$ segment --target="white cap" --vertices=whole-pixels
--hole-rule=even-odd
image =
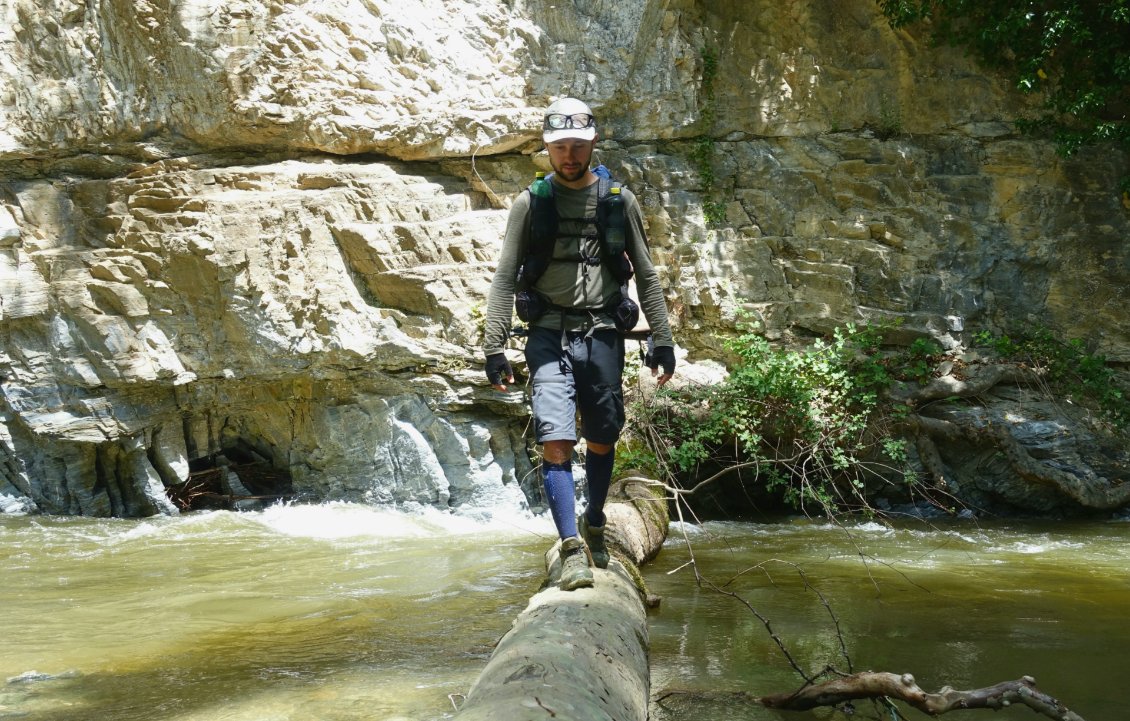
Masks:
[[[563,98],[554,102],[546,111],[543,117],[543,140],[546,144],[569,138],[574,138],[584,140],[593,140],[596,136],[595,117],[587,104],[575,98]],[[594,118],[593,124],[586,127],[578,127],[552,128],[545,124],[544,120],[551,115],[559,115],[572,116],[577,114],[584,114]]]

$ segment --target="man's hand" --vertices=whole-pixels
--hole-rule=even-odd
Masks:
[[[645,358],[645,365],[651,369],[653,377],[659,374],[659,368],[662,367],[662,375],[659,375],[657,383],[660,388],[673,377],[676,363],[673,346],[656,346],[648,352]]]
[[[487,357],[485,367],[487,378],[492,387],[496,390],[505,392],[507,390],[506,383],[514,383],[513,371],[509,362],[504,353],[496,353]]]

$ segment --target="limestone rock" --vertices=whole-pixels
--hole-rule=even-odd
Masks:
[[[265,457],[292,475],[299,495],[457,506],[489,493],[520,499],[509,422],[480,412],[461,417],[479,391],[457,370],[474,362],[476,325],[465,311],[467,295],[484,296],[503,218],[455,178],[412,174],[406,166],[297,159],[272,165],[213,167],[177,171],[160,165],[124,178],[83,182],[57,213],[9,253],[36,259],[57,278],[54,284],[21,280],[9,264],[10,286],[39,292],[41,314],[16,327],[28,301],[9,306],[5,354],[7,418],[26,443],[9,443],[18,483],[45,511],[132,514],[168,507],[84,500],[72,481],[90,476],[87,492],[95,488],[92,455],[106,444],[145,447],[153,463],[140,469],[115,461],[114,470],[149,490],[155,477],[171,486],[188,480],[191,459],[207,457],[238,440],[263,447]],[[47,493],[41,479],[60,463],[64,469]],[[82,228],[65,239],[47,232],[54,227]],[[56,196],[38,189],[25,191],[25,197]],[[26,273],[37,279],[35,260],[25,263]]]

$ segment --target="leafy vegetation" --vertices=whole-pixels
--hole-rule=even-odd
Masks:
[[[703,51],[703,69],[702,73],[700,119],[703,133],[694,143],[690,155],[702,182],[704,199],[703,206],[704,217],[710,227],[719,227],[725,221],[725,204],[716,198],[717,189],[714,168],[715,140],[711,134],[715,123],[717,112],[717,103],[714,85],[718,74],[718,58],[708,46]]]
[[[883,97],[880,101],[878,125],[875,130],[878,137],[882,140],[887,140],[901,134],[902,130],[902,125],[901,114],[897,104],[893,102],[887,97]]]
[[[1053,387],[1057,395],[1077,398],[1098,407],[1103,417],[1119,429],[1130,429],[1130,396],[1106,361],[1105,357],[1087,352],[1081,339],[1059,340],[1048,329],[1038,328],[1014,334],[996,335],[985,331],[974,335],[977,345],[994,351],[1002,360],[1017,363],[1046,371],[1049,385]]]
[[[831,516],[843,511],[873,513],[869,498],[892,489],[909,498],[920,498],[948,511],[955,510],[943,489],[922,484],[910,466],[905,435],[913,408],[905,403],[907,389],[922,389],[927,400],[941,399],[927,390],[948,353],[933,339],[921,338],[898,351],[880,348],[889,328],[849,325],[803,349],[776,348],[749,326],[726,344],[734,359],[724,382],[662,391],[651,402],[635,401],[629,407],[631,419],[616,458],[621,472],[631,467],[651,478],[667,479],[686,493],[724,473],[753,470],[755,488],[767,490],[796,509]],[[1069,398],[1081,406],[1100,409],[1102,417],[1117,429],[1130,430],[1130,393],[1103,357],[1087,352],[1080,340],[1059,341],[1049,330],[1034,330],[1021,335],[974,334],[975,343],[997,355],[996,361],[1032,369],[1049,398]],[[964,365],[955,359],[959,376]]]
[[[893,28],[928,22],[933,40],[968,50],[985,64],[1012,74],[1020,91],[1043,94],[1043,112],[1038,116],[1017,121],[1024,130],[1051,132],[1063,154],[1070,154],[1085,145],[1112,140],[1130,148],[1130,124],[1126,115],[1130,108],[1130,0],[914,0],[876,0]],[[1124,181],[1123,191],[1130,190],[1130,179]]]
[[[632,407],[635,437],[627,439],[624,463],[661,472],[663,476],[697,478],[704,468],[716,464],[756,468],[758,479],[795,508],[831,513],[844,509],[870,511],[865,492],[868,480],[901,476],[908,484],[916,481],[906,466],[905,443],[881,431],[898,413],[882,404],[883,391],[901,375],[920,376],[920,371],[893,370],[889,360],[879,356],[879,330],[851,326],[837,330],[830,341],[818,341],[803,351],[775,349],[750,327],[726,344],[737,359],[724,383],[663,393],[663,402]]]

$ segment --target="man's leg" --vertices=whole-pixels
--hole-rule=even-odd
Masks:
[[[599,568],[607,568],[610,557],[604,538],[605,517],[603,510],[609,490],[615,455],[613,445],[588,442],[585,462],[588,496],[588,505],[584,517],[579,524],[582,537],[588,546],[595,565]]]
[[[546,441],[543,445],[543,466],[545,488],[551,511],[560,538],[561,568],[560,585],[563,590],[569,591],[593,585],[594,581],[584,543],[579,536],[575,514],[575,489],[572,468],[573,441]]]
[[[560,440],[543,442],[543,454],[542,467],[544,488],[554,522],[560,538],[564,539],[578,535],[575,512],[575,484],[572,467],[573,442]]]
[[[590,526],[602,527],[606,521],[603,510],[608,494],[615,458],[615,445],[588,442],[586,451],[585,468],[588,487],[588,506],[586,512],[586,518]]]
[[[527,340],[526,355],[532,378],[531,400],[537,441],[542,445],[543,460],[542,467],[545,492],[559,537],[562,567],[560,585],[563,590],[572,590],[593,585],[594,581],[583,541],[579,538],[575,513],[575,487],[572,469],[572,455],[577,436],[575,423],[576,409],[576,394],[571,357],[561,350],[561,333],[534,327]]]
[[[580,525],[582,535],[589,547],[595,564],[601,568],[607,567],[610,558],[604,540],[605,516],[603,512],[609,490],[615,457],[614,448],[625,421],[623,402],[622,377],[624,358],[623,338],[615,331],[598,331],[586,342],[584,359],[574,358],[577,393],[587,447],[585,465],[588,489],[588,507]]]
[[[575,511],[575,488],[572,467],[573,448],[576,441],[576,394],[571,359],[562,351],[560,332],[534,326],[530,330],[525,351],[532,382],[531,402],[536,440],[542,447],[543,460],[541,469],[544,489],[559,536],[564,539],[577,534]]]

